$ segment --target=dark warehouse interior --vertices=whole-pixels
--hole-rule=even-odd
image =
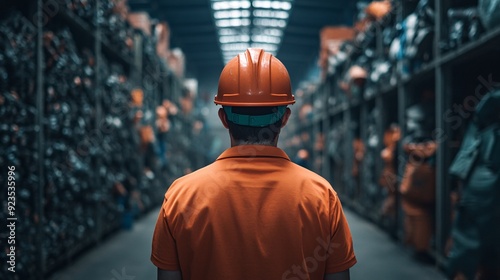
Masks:
[[[27,280],[104,279],[108,280],[185,279],[275,279],[274,268],[283,279],[405,279],[500,280],[500,4],[498,0],[4,0],[0,1],[0,144],[1,222],[0,279]],[[290,181],[290,188],[303,188],[301,180],[306,177],[335,195],[341,205],[337,220],[340,229],[344,215],[347,223],[345,254],[353,257],[337,271],[332,263],[343,251],[339,249],[322,261],[302,248],[300,270],[280,268],[297,249],[284,215],[270,219],[274,223],[254,227],[254,222],[235,219],[257,207],[256,221],[265,220],[262,215],[276,206],[264,199],[271,185]],[[290,251],[273,260],[279,250],[270,250],[264,261],[252,259],[250,239],[263,248],[271,228],[285,235],[270,242],[269,249],[288,242]],[[163,266],[155,256],[161,229],[173,237],[178,265]],[[247,175],[262,193],[240,192],[249,196],[226,204],[226,188],[245,185]],[[210,226],[210,239],[187,222],[173,222],[192,206],[198,210],[190,214]],[[202,191],[217,186],[217,195],[207,195],[200,203],[194,186],[184,187],[197,178]],[[219,174],[217,169],[225,159],[248,158]],[[225,233],[243,228],[236,250]],[[281,197],[281,205],[291,205],[295,189]],[[311,188],[297,197],[313,205]],[[282,213],[302,213],[297,222],[307,216],[300,205]],[[191,254],[196,261],[209,259],[193,269],[186,261]],[[180,251],[186,239],[202,248]],[[233,262],[220,269],[220,251]],[[301,225],[302,239],[317,227]],[[218,234],[216,226],[226,219],[234,219]],[[240,142],[237,129],[254,135]],[[160,276],[162,270],[181,271],[173,276]],[[247,270],[237,278],[229,268]],[[226,242],[207,245],[223,235]],[[261,274],[250,265],[257,263],[263,268]],[[227,247],[241,252],[236,259]],[[323,200],[310,208],[320,211]],[[289,170],[287,176],[277,176],[281,170]],[[204,208],[210,200],[213,213]],[[215,249],[201,258],[207,247]],[[163,217],[167,230],[160,227]],[[321,221],[323,213],[312,220]]]

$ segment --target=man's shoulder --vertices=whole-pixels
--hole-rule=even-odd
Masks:
[[[171,185],[168,190],[166,194],[171,193],[178,192],[181,190],[186,190],[190,189],[192,190],[208,183],[209,183],[210,179],[215,176],[217,168],[215,167],[215,163],[213,163],[192,172],[176,179]]]
[[[315,190],[313,193],[321,194],[321,196],[326,195],[328,192],[330,197],[330,195],[336,196],[336,192],[328,180],[313,171],[310,170],[292,162],[291,163],[291,167],[289,168],[290,176],[290,180],[301,185],[310,190]]]
[[[299,178],[318,182],[323,184],[327,186],[330,186],[330,184],[325,178],[318,174],[313,171],[310,170],[295,163],[291,162],[291,164],[290,173],[295,175],[294,176],[295,178]]]

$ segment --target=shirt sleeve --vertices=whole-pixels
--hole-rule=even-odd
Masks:
[[[169,227],[165,210],[165,206],[168,201],[165,199],[159,213],[155,228],[153,235],[152,243],[151,262],[160,269],[164,270],[173,271],[179,271],[180,269],[175,239],[174,238]]]
[[[329,274],[341,272],[350,268],[357,262],[354,252],[351,233],[343,211],[341,203],[336,193],[332,192],[330,195],[330,209],[331,235],[330,246],[328,250],[328,256],[325,273]]]

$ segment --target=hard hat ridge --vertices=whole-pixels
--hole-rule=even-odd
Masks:
[[[240,87],[239,89],[240,93],[245,93],[255,95],[265,94],[265,93],[270,91],[270,79],[269,62],[271,58],[269,53],[266,54],[262,49],[258,49],[251,52],[247,50],[246,52],[239,55],[240,69]]]

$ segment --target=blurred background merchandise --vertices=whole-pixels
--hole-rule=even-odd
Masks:
[[[2,169],[12,165],[16,167],[16,215],[18,219],[16,230],[16,274],[1,269],[0,279],[39,279],[64,265],[75,256],[121,228],[131,229],[135,220],[161,203],[166,190],[174,179],[209,163],[207,157],[199,152],[201,139],[204,145],[210,145],[210,138],[203,115],[195,114],[205,104],[194,104],[195,92],[187,90],[182,72],[183,62],[169,63],[170,52],[168,48],[168,25],[164,22],[153,22],[129,12],[125,1],[59,0],[52,3],[43,2],[46,10],[50,4],[58,5],[54,13],[44,10],[40,26],[36,20],[36,1],[6,1],[0,12],[0,137],[1,141],[0,162]],[[192,155],[187,156],[186,151],[194,146],[199,147]],[[2,207],[6,206],[6,193],[2,192]],[[6,220],[6,211],[1,211],[1,219]],[[2,184],[6,183],[5,172],[1,176]],[[183,143],[185,150],[177,149]],[[9,244],[2,242],[2,249]],[[2,229],[2,240],[6,237]],[[6,256],[2,254],[2,264]]]

